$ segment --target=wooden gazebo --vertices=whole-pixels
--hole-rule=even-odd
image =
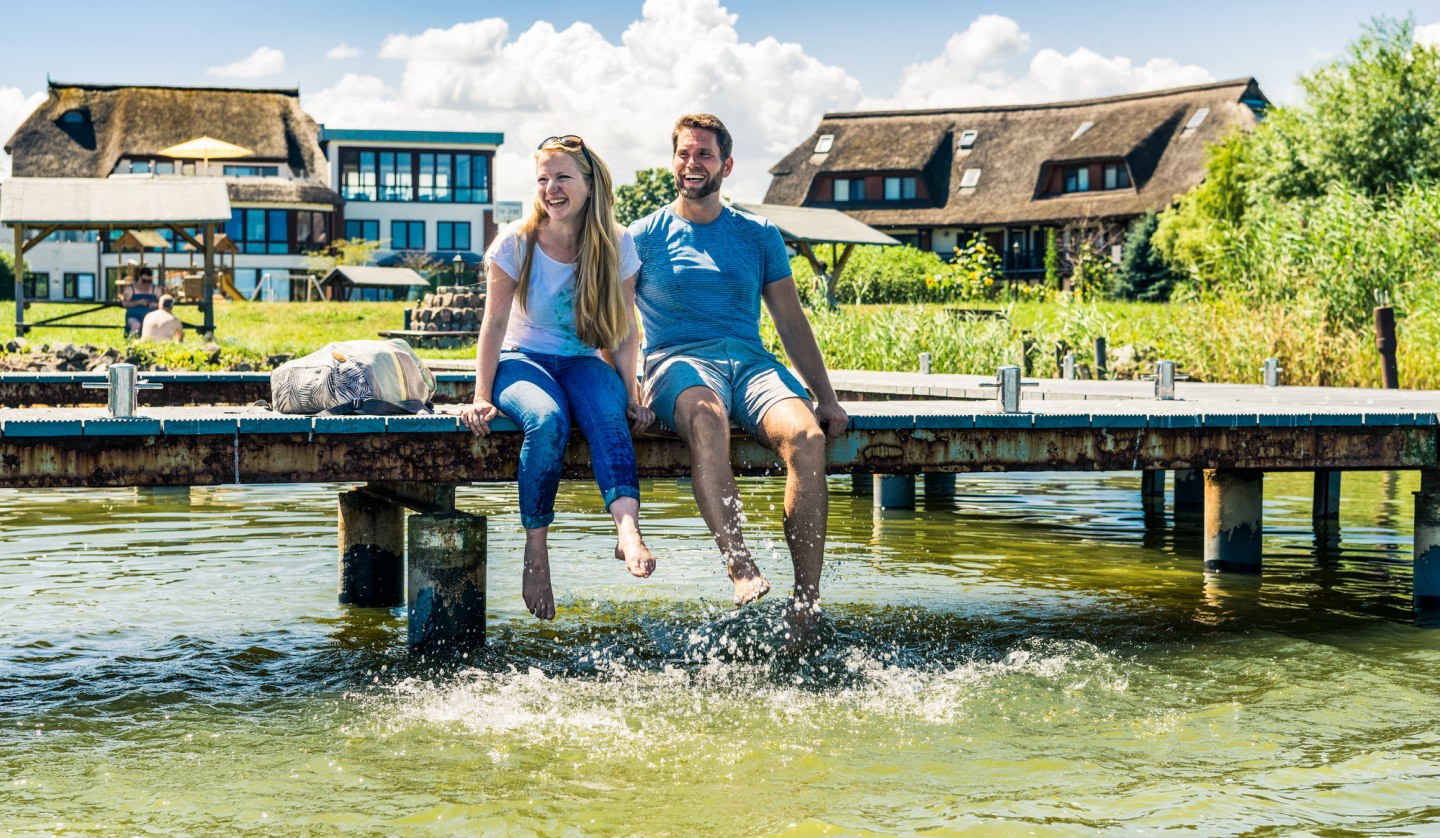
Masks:
[[[835,304],[835,288],[855,245],[859,244],[880,245],[900,245],[899,241],[837,210],[789,206],[785,205],[735,202],[733,206],[739,210],[764,217],[779,229],[785,242],[790,245],[807,260],[816,276],[823,278],[827,302],[832,308]],[[814,245],[830,243],[832,262],[827,268],[814,253]],[[836,256],[835,246],[844,246]]]
[[[216,286],[216,226],[229,222],[231,211],[225,182],[218,178],[119,178],[9,178],[0,189],[0,222],[14,229],[15,279],[15,332],[18,337],[33,328],[51,325],[85,313],[119,305],[116,300],[32,323],[25,322],[23,254],[60,230],[95,230],[107,238],[113,230],[125,231],[137,244],[164,240],[152,231],[166,229],[204,254],[204,279],[200,307],[203,323],[185,325],[204,334],[214,332],[213,292]],[[185,231],[188,227],[202,230],[199,239]],[[98,325],[66,324],[78,328],[110,328]],[[36,234],[27,240],[27,230]]]

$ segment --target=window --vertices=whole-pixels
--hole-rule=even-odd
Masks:
[[[26,272],[23,284],[23,292],[26,299],[39,300],[48,299],[50,295],[49,288],[50,273]]]
[[[156,162],[154,165],[154,173],[158,175],[173,175],[175,172],[175,166],[174,162]]]
[[[85,111],[78,109],[73,109],[66,112],[61,116],[60,121],[63,124],[67,124],[74,125],[83,124],[88,121],[88,115]]]
[[[467,222],[451,222],[439,221],[437,225],[437,250],[444,250],[467,251],[471,249],[471,224]]]
[[[964,171],[960,184],[960,188],[973,188],[977,186],[981,175],[981,169],[977,168],[969,168]]]
[[[1208,115],[1209,111],[1209,107],[1203,107],[1198,109],[1184,127],[1185,131],[1190,132],[1196,130],[1204,121]]]
[[[1089,191],[1089,166],[1079,166],[1065,169],[1063,180],[1063,191],[1067,193]]]
[[[1126,188],[1130,187],[1130,181],[1127,168],[1122,163],[1112,163],[1104,165],[1104,189],[1108,190]]]
[[[850,200],[850,188],[851,180],[843,178],[837,178],[833,180],[833,200],[836,202],[845,202]]]
[[[404,250],[425,250],[425,226],[423,221],[412,221],[392,220],[391,225],[391,244],[390,249],[395,251]]]
[[[328,245],[330,237],[330,214],[320,211],[298,210],[293,212],[295,223],[295,239],[296,247],[302,251],[314,250]]]
[[[223,175],[229,177],[279,177],[279,167],[274,165],[227,165],[223,165]]]
[[[347,219],[345,223],[345,239],[359,239],[369,241],[380,241],[379,220],[351,220]]]
[[[972,149],[978,137],[978,132],[974,130],[965,130],[961,135],[956,147],[961,150]]]
[[[828,153],[832,148],[834,139],[834,135],[830,134],[823,134],[818,139],[814,151],[815,154],[821,154]]]
[[[888,201],[907,200],[912,200],[916,198],[916,177],[886,177],[884,184],[884,199]]]
[[[1074,140],[1078,138],[1088,131],[1092,127],[1094,123],[1090,121],[1083,121],[1069,139]]]
[[[66,272],[63,277],[62,297],[66,299],[95,299],[95,273],[72,273]]]
[[[344,149],[340,149],[341,193],[349,201],[371,201],[489,203],[489,154],[453,152],[416,152],[401,150]]]
[[[285,254],[291,252],[289,230],[289,211],[283,210],[248,209],[232,209],[231,220],[226,224],[225,233],[242,253],[259,254]]]
[[[833,202],[861,201],[865,199],[865,182],[863,178],[834,178],[833,183]]]

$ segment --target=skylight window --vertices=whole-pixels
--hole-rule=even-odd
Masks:
[[[834,135],[830,134],[823,134],[818,139],[813,153],[818,154],[828,153],[832,148],[834,139]]]
[[[1203,107],[1198,109],[1187,123],[1184,130],[1189,131],[1194,131],[1204,122],[1210,111],[1208,107]]]
[[[980,168],[969,168],[964,171],[960,184],[961,189],[977,187],[982,171]]]
[[[965,130],[961,135],[957,144],[957,148],[962,150],[971,149],[974,145],[979,133],[975,130]]]
[[[1070,138],[1072,141],[1078,138],[1087,132],[1095,124],[1091,121],[1085,121],[1080,124]]]

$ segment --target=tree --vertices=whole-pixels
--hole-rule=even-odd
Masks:
[[[15,278],[13,257],[8,252],[0,251],[0,300],[14,300],[14,284]]]
[[[1129,228],[1122,246],[1120,265],[1111,276],[1106,289],[1107,296],[1149,302],[1162,302],[1168,299],[1178,277],[1151,242],[1158,225],[1158,215],[1152,211],[1137,218]]]
[[[635,183],[621,185],[616,189],[615,212],[617,221],[623,225],[627,225],[672,202],[679,195],[672,172],[661,167],[637,171]]]

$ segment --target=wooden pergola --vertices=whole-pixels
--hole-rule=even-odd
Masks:
[[[839,279],[855,245],[900,245],[899,241],[837,210],[771,204],[734,202],[733,206],[739,210],[764,217],[779,229],[784,240],[806,259],[817,277],[823,278],[828,306],[835,307],[835,292]],[[827,268],[815,254],[814,245],[827,243],[831,245],[831,264]],[[843,249],[835,256],[835,247],[842,245]]]
[[[205,255],[202,297],[198,303],[204,322],[184,325],[202,333],[214,333],[213,293],[216,286],[216,225],[228,222],[232,214],[225,182],[218,178],[9,178],[0,190],[0,223],[13,228],[15,261],[15,330],[17,337],[34,328],[49,326],[83,314],[119,305],[118,301],[102,301],[90,307],[32,323],[25,322],[24,254],[56,232],[64,230],[97,231],[105,238],[113,231],[124,231],[135,243],[165,241],[152,231],[167,229]],[[66,324],[72,328],[111,328],[94,324]],[[189,227],[202,231],[198,239],[185,230]],[[35,235],[27,240],[27,231],[34,231]]]

